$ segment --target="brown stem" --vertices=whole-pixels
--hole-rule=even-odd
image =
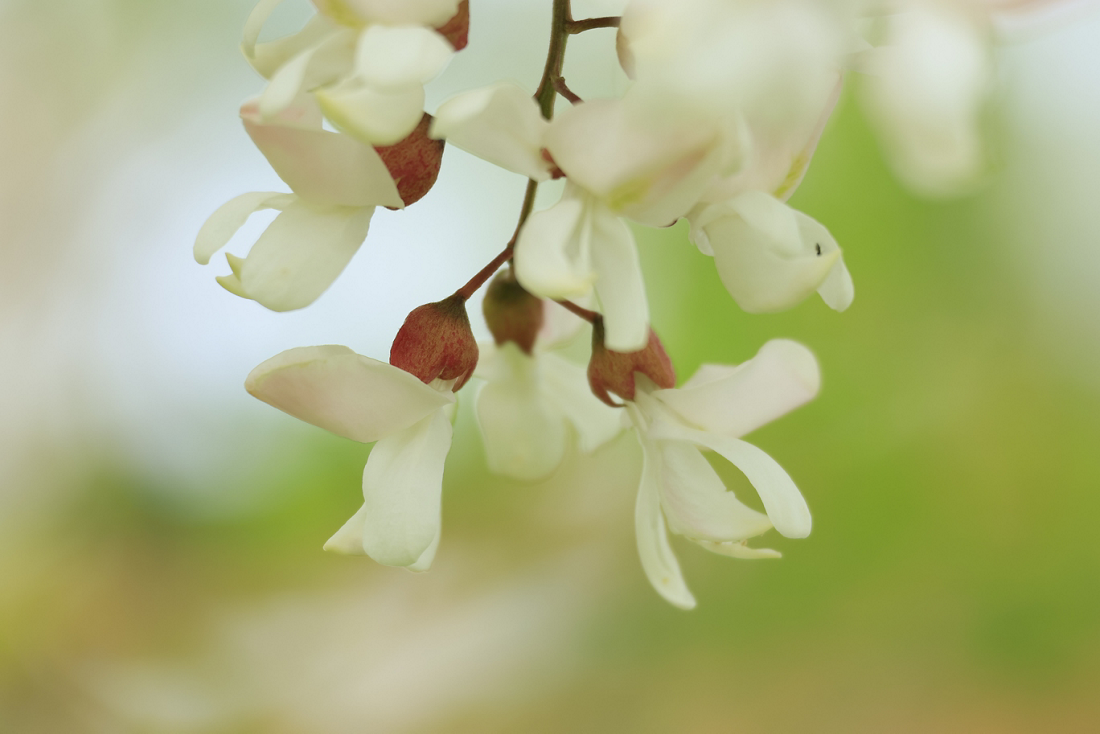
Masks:
[[[514,246],[514,237],[501,253],[496,256],[493,260],[484,267],[460,289],[456,291],[455,295],[467,300],[506,262],[511,259]]]
[[[600,28],[618,28],[621,21],[621,16],[608,16],[576,20],[569,20],[566,25],[566,32],[570,34],[578,34],[590,30]]]
[[[584,101],[568,87],[564,78],[559,77],[554,80],[554,86],[557,93],[574,105]]]
[[[595,323],[596,320],[600,318],[600,314],[594,311],[587,309],[567,300],[557,300],[556,302],[579,317],[591,323]]]

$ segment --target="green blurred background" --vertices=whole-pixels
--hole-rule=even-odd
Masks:
[[[320,552],[321,545],[355,509],[367,448],[300,424],[245,396],[240,384],[250,367],[285,347],[339,342],[380,357],[407,310],[452,290],[507,240],[523,183],[450,149],[439,188],[409,212],[377,217],[368,244],[344,277],[313,308],[277,315],[223,293],[188,253],[194,232],[214,206],[243,190],[281,189],[234,119],[237,103],[261,87],[235,50],[249,1],[74,0],[0,3],[0,232],[0,380],[0,732],[272,733],[347,732],[1088,732],[1100,730],[1100,554],[1093,534],[1100,512],[1100,267],[1094,199],[1099,190],[1100,21],[1087,13],[1006,46],[989,136],[997,164],[980,196],[949,202],[918,201],[893,179],[849,87],[794,204],[828,225],[843,247],[858,290],[853,308],[837,315],[815,300],[783,315],[752,316],[740,313],[682,227],[638,233],[655,320],[682,380],[702,362],[740,362],[772,337],[796,337],[816,350],[825,380],[819,400],[751,436],[796,478],[815,516],[808,540],[761,539],[784,553],[782,561],[733,561],[673,540],[699,608],[686,614],[667,605],[649,588],[635,556],[632,510],[640,452],[628,434],[589,458],[574,456],[544,484],[522,485],[488,476],[466,400],[444,480],[444,540],[433,571],[421,576]],[[545,8],[475,0],[472,45],[430,92],[430,106],[454,91],[500,77],[500,54],[509,54],[508,72],[530,88],[540,72]],[[605,34],[573,44],[574,88],[615,89]],[[750,505],[757,499],[735,471],[718,469]],[[305,16],[305,2],[275,19],[289,30]]]

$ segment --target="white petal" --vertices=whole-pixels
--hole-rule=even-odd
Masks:
[[[490,86],[465,92],[443,103],[436,112],[430,133],[433,138],[445,138],[447,142],[489,162],[537,181],[543,181],[549,178],[550,165],[542,156],[543,139],[549,126],[531,95],[512,82],[500,82]]]
[[[844,311],[850,306],[854,298],[854,284],[842,256],[837,242],[823,225],[801,212],[795,211],[799,226],[800,234],[804,243],[814,243],[815,255],[819,249],[822,257],[835,255],[836,259],[825,278],[816,290],[828,307],[838,311]]]
[[[409,373],[391,365],[359,355],[344,346],[320,346],[290,349],[258,365],[246,378],[245,387],[250,394],[299,419],[355,441],[370,443],[413,425],[428,415],[455,401],[453,394],[434,390]]]
[[[705,431],[736,437],[742,436],[776,419],[813,399],[820,389],[820,371],[813,353],[802,345],[789,340],[778,339],[767,342],[753,358],[734,368],[722,366],[705,366],[680,388],[655,391],[653,395],[687,422]]]
[[[434,538],[415,563],[407,566],[408,570],[418,573],[425,572],[430,569],[436,555],[441,538],[441,525]]]
[[[258,36],[252,34],[247,26],[241,48],[246,59],[257,72],[266,79],[270,79],[281,67],[300,53],[323,42],[326,37],[341,29],[324,15],[314,15],[300,31],[289,36],[265,43],[256,43]],[[257,35],[260,29],[254,29]],[[255,13],[262,6],[257,6]],[[275,0],[276,4],[283,0]]]
[[[324,544],[323,549],[327,551],[348,555],[367,555],[362,542],[365,523],[366,509],[365,504]]]
[[[738,541],[757,536],[771,529],[772,525],[767,516],[744,505],[724,485],[715,471],[694,445],[677,441],[658,441],[655,448],[660,452],[660,489],[661,503],[671,531],[695,540]]]
[[[250,13],[247,19],[243,30],[241,46],[245,56],[251,61],[260,35],[264,25],[272,12],[284,0],[260,0]]]
[[[811,219],[762,192],[747,192],[730,201],[726,213],[705,226],[720,277],[733,298],[746,311],[755,313],[785,310],[798,304],[822,284],[840,257],[836,242],[825,229]]]
[[[568,185],[561,200],[549,209],[533,213],[527,220],[520,232],[514,253],[516,276],[522,286],[530,292],[541,297],[557,299],[567,299],[585,295],[589,291],[596,276],[592,270],[590,224],[584,200]]]
[[[274,74],[259,100],[259,112],[265,118],[273,117],[293,103],[303,91],[311,91],[319,87],[334,83],[346,74],[352,67],[356,34],[349,29],[342,29],[325,36],[315,45],[300,52],[280,67]]]
[[[355,58],[356,75],[365,86],[391,92],[402,90],[407,87],[423,85],[441,72],[453,55],[454,49],[444,37],[432,29],[419,26],[391,27],[380,25],[370,25],[360,35]]]
[[[622,429],[619,410],[609,407],[593,395],[589,387],[585,368],[553,353],[543,352],[538,357],[541,366],[542,386],[547,400],[551,400],[573,426],[577,435],[579,448],[585,453],[593,451],[620,433]]]
[[[247,132],[281,178],[302,198],[317,204],[335,206],[384,206],[403,208],[403,203],[391,175],[374,148],[347,136],[323,130],[319,123],[314,127],[301,126],[287,114],[297,111],[290,107],[268,122],[262,121],[255,101],[241,107],[241,116]]]
[[[543,299],[543,322],[536,340],[537,346],[543,350],[552,349],[570,343],[587,324],[587,322],[558,303],[550,299]],[[590,296],[580,296],[573,299],[573,303],[589,309],[592,305]]]
[[[497,349],[497,374],[482,386],[475,399],[475,411],[485,447],[489,469],[495,473],[527,481],[533,481],[546,477],[556,469],[564,456],[566,432],[563,415],[553,407],[541,387],[537,359],[523,353],[516,344],[508,342]]]
[[[337,86],[317,91],[316,97],[329,120],[339,129],[371,145],[386,146],[399,142],[412,133],[423,117],[424,95],[423,86],[419,85],[388,91],[366,86],[357,81],[351,81]]]
[[[357,251],[366,237],[373,208],[351,208],[347,207],[317,208],[300,201],[285,209],[259,238],[241,267],[240,280],[249,297],[273,311],[289,311],[307,306],[317,299],[340,274]]]
[[[459,0],[327,0],[322,4],[345,5],[361,19],[369,23],[380,23],[388,25],[415,24],[435,27],[443,24],[456,14]]]
[[[604,318],[606,346],[613,351],[630,352],[644,348],[649,338],[649,313],[640,261],[632,233],[626,224],[600,203],[592,203],[590,219],[592,232],[591,253],[593,268],[597,275],[594,286]]]
[[[367,554],[381,564],[395,566],[417,566],[422,570],[425,566],[419,563],[427,550],[436,542],[440,532],[442,481],[445,459],[451,445],[452,429],[450,422],[442,410],[437,410],[410,427],[379,440],[371,452],[363,476],[365,518],[363,544]]]
[[[653,465],[660,460],[650,455],[651,451],[645,450],[642,474],[635,510],[636,541],[642,566],[652,586],[669,602],[682,609],[693,609],[697,603],[685,583],[677,560],[670,546],[664,519],[661,509],[658,489],[659,467]]]
[[[740,559],[753,559],[780,558],[782,554],[772,549],[758,548],[749,547],[745,541],[720,543],[702,540],[694,540],[697,544],[707,550],[717,554]]]
[[[744,473],[759,494],[769,518],[777,531],[786,537],[797,538],[806,537],[810,532],[812,524],[810,513],[803,497],[785,470],[773,459],[760,449],[739,439],[681,427],[670,423],[662,422],[653,426],[649,434],[651,439],[676,440],[687,441],[716,451]]]
[[[204,265],[209,263],[210,257],[227,244],[252,213],[267,208],[284,209],[296,200],[295,196],[274,192],[255,192],[240,195],[225,203],[212,214],[200,229],[192,251],[197,262]]]

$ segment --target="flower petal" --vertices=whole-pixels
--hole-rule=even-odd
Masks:
[[[366,555],[363,543],[363,536],[366,513],[366,508],[364,504],[323,546],[323,550],[346,555]]]
[[[328,207],[320,208],[298,201],[285,209],[260,237],[241,266],[240,279],[242,286],[251,298],[273,311],[289,311],[307,306],[317,299],[340,274],[357,251],[366,237],[373,208]]]
[[[255,8],[246,25],[240,49],[249,63],[264,79],[269,79],[285,64],[300,53],[319,44],[329,35],[340,29],[328,18],[322,15],[314,15],[299,32],[276,40],[262,43],[257,43],[262,24],[266,21],[267,13],[261,18],[257,15],[266,3],[262,3]],[[267,5],[275,6],[283,0],[268,0]]]
[[[379,23],[388,25],[413,24],[431,26],[441,25],[451,18],[457,11],[459,0],[370,0],[314,0],[314,4],[324,12],[351,13],[361,20],[370,23]]]
[[[698,545],[709,551],[717,554],[740,559],[753,559],[780,558],[782,554],[772,549],[758,548],[749,547],[745,541],[719,543],[702,540],[694,540]]]
[[[652,440],[677,440],[691,442],[717,452],[742,471],[758,492],[769,518],[778,532],[787,537],[796,538],[806,537],[810,533],[812,522],[809,510],[801,494],[785,470],[761,449],[739,439],[686,428],[667,422],[661,422],[654,425],[648,433]]]
[[[317,91],[315,95],[326,116],[338,129],[370,145],[385,146],[396,144],[412,133],[423,117],[424,91],[422,84],[390,91],[367,86],[355,79],[336,86]]]
[[[226,244],[254,212],[267,208],[284,209],[296,200],[296,196],[275,192],[254,192],[240,195],[220,206],[207,220],[200,229],[193,248],[194,259],[201,264],[208,264],[211,257]]]
[[[386,363],[362,356],[343,346],[331,345],[290,349],[258,365],[246,378],[245,389],[255,397],[301,420],[355,441],[370,443],[411,426],[444,406],[454,403],[454,394],[434,390],[409,373]]]
[[[454,55],[454,49],[444,37],[432,29],[421,26],[392,27],[383,25],[370,25],[360,35],[355,57],[355,72],[360,81],[366,86],[389,92],[399,91],[409,87],[422,85],[440,73]]]
[[[341,29],[324,36],[314,45],[303,50],[283,64],[271,77],[267,87],[260,97],[258,109],[263,118],[273,117],[292,104],[302,91],[308,92],[325,85],[333,84],[352,68],[356,35],[351,29]]]
[[[592,270],[590,240],[591,240],[585,203],[572,187],[567,186],[561,200],[549,209],[533,213],[527,220],[520,232],[514,252],[514,260],[517,279],[526,290],[541,297],[556,299],[565,299],[582,296],[589,292],[596,277]]]
[[[594,396],[589,388],[585,368],[553,353],[543,352],[538,357],[541,367],[542,387],[548,400],[552,400],[575,429],[580,450],[587,453],[593,451],[623,431],[619,411],[608,406]]]
[[[384,565],[426,568],[418,563],[440,535],[442,481],[445,459],[451,445],[452,425],[442,410],[436,410],[412,426],[379,440],[368,458],[363,477],[364,507],[365,511],[363,545],[368,555]]]
[[[683,609],[693,609],[697,603],[685,583],[677,560],[670,546],[660,504],[658,485],[659,481],[659,468],[654,464],[659,461],[643,446],[644,457],[642,475],[635,510],[636,539],[642,567],[655,590],[673,605]]]
[[[241,117],[247,132],[281,178],[302,198],[317,204],[335,206],[385,206],[402,209],[404,205],[392,176],[374,148],[345,135],[322,130],[318,118],[316,127],[299,125],[292,116],[299,111],[292,107],[283,111],[278,117],[266,122],[261,118],[256,100],[241,107]]]
[[[489,469],[495,473],[527,481],[533,481],[546,477],[556,469],[564,456],[566,432],[563,415],[554,409],[540,383],[539,367],[535,357],[524,354],[514,342],[508,342],[497,349],[497,374],[482,386],[475,397],[475,411],[485,447]]]
[[[594,286],[604,319],[606,347],[614,351],[631,352],[644,348],[649,339],[649,313],[640,261],[632,233],[626,224],[600,203],[592,201],[590,219],[592,264],[597,276]]]
[[[717,366],[705,366],[681,388],[655,391],[653,395],[687,422],[705,431],[736,437],[742,436],[808,402],[816,396],[820,387],[820,371],[813,353],[804,346],[790,340],[776,339],[765,344],[753,358],[736,367],[722,369]],[[711,379],[696,379],[699,374],[708,374]]]
[[[768,517],[744,505],[724,485],[713,468],[694,445],[676,441],[661,441],[656,443],[656,450],[660,451],[660,489],[661,503],[671,531],[694,540],[727,541],[739,541],[762,534],[773,527]]]
[[[433,138],[444,138],[450,143],[484,160],[537,181],[544,181],[549,178],[550,163],[542,157],[543,139],[549,124],[541,115],[537,104],[529,94],[514,83],[500,82],[496,84],[463,93],[444,102],[436,113],[430,133]]]

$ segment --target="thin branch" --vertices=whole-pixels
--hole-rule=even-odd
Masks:
[[[570,89],[566,83],[565,79],[561,77],[558,77],[553,80],[555,91],[572,104],[578,104],[584,101]]]
[[[576,20],[569,20],[566,25],[566,32],[572,35],[599,28],[618,28],[621,21],[621,16],[608,16]]]
[[[514,239],[513,242],[509,242],[505,249],[499,254],[460,289],[454,294],[460,296],[467,301],[504,263],[511,259],[514,246]]]
[[[557,303],[576,315],[590,323],[594,323],[601,316],[597,312],[587,309],[567,300],[556,300]]]

